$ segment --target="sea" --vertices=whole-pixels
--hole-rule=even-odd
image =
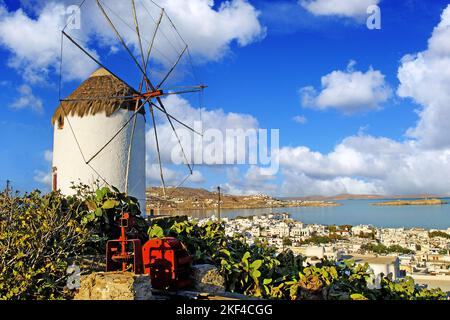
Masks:
[[[450,198],[442,198],[447,204],[440,205],[420,206],[375,206],[370,204],[376,202],[380,202],[400,199],[354,200],[346,200],[336,201],[342,206],[324,207],[300,207],[278,208],[248,209],[237,209],[221,210],[221,217],[234,218],[238,216],[245,216],[262,215],[274,212],[285,212],[290,214],[291,218],[308,224],[337,225],[342,225],[346,224],[354,226],[363,224],[386,228],[408,228],[445,229],[450,228]],[[190,210],[186,212],[180,212],[196,218],[206,218],[214,215],[217,216],[217,210]]]

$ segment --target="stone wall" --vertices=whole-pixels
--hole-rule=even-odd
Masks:
[[[90,274],[81,276],[80,284],[81,286],[75,295],[74,300],[145,300],[162,299],[161,295],[166,295],[161,293],[152,296],[151,279],[149,275],[139,275],[129,272],[94,272]],[[206,293],[210,295],[219,295],[225,297],[225,280],[216,267],[212,265],[204,264],[192,266],[192,286],[185,290],[195,290],[190,293]]]
[[[225,292],[225,281],[224,276],[220,274],[218,270],[215,266],[207,264],[201,264],[192,266],[193,272],[193,283],[196,290],[202,292],[214,293]]]
[[[85,276],[81,276],[81,286],[74,298],[76,300],[152,300],[152,295],[150,277],[147,275],[136,275],[130,272],[97,272]]]

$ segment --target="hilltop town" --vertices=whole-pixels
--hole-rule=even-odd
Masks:
[[[227,235],[242,234],[248,243],[262,241],[274,246],[280,251],[288,249],[306,258],[305,263],[315,264],[325,259],[336,260],[350,259],[362,263],[368,263],[376,275],[382,273],[386,274],[391,273],[394,279],[410,275],[416,282],[434,287],[438,286],[450,292],[450,228],[443,230],[428,230],[421,228],[377,228],[369,225],[347,226],[328,226],[317,224],[308,224],[298,221],[292,220],[287,213],[275,213],[267,215],[244,217],[233,219],[224,218],[220,221],[225,223]]]
[[[152,187],[147,189],[146,193],[147,207],[147,212],[155,209],[163,211],[192,210],[203,210],[217,209],[219,201],[217,192],[211,192],[204,189],[186,188],[166,188],[166,195],[164,195],[163,189],[158,187]],[[241,196],[225,194],[221,194],[220,205],[221,209],[245,209],[268,208],[293,207],[316,206],[338,206],[339,204],[333,201],[317,200],[303,200],[297,199],[293,200],[285,199],[278,199],[264,194]]]

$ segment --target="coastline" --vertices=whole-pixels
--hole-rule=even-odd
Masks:
[[[400,200],[381,202],[371,203],[371,205],[376,206],[419,206],[440,205],[444,205],[448,203],[440,199],[434,198],[436,199],[427,199],[405,200]]]
[[[262,209],[285,208],[290,208],[313,207],[337,207],[342,205],[341,203],[333,202],[309,201],[305,201],[305,203],[290,203],[286,204],[269,206],[270,205],[253,205],[221,206],[220,210],[229,210],[252,209]],[[168,212],[172,213],[173,212],[186,211],[209,210],[217,210],[217,206],[213,206],[209,207],[189,207],[183,208],[175,207],[177,208],[171,207],[165,207],[161,208],[155,207],[149,207],[148,209],[158,210],[164,212]]]

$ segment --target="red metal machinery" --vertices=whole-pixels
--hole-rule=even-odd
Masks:
[[[151,278],[152,286],[157,289],[181,289],[191,285],[190,277],[192,258],[183,243],[175,238],[167,237],[165,238],[149,240],[143,247],[143,266],[145,274],[150,274]]]
[[[139,239],[128,239],[126,236],[126,228],[132,225],[132,221],[128,213],[123,213],[121,219],[121,234],[119,239],[108,241],[106,251],[106,271],[130,271],[139,274],[150,274],[152,286],[156,289],[183,289],[191,284],[190,278],[192,258],[185,246],[179,239],[169,237],[158,239],[151,239],[143,247]]]
[[[142,266],[142,248],[141,241],[137,239],[127,239],[125,230],[131,223],[129,213],[123,213],[120,220],[121,230],[121,234],[119,240],[111,240],[107,242],[106,253],[106,271],[116,271],[120,270],[124,272],[128,270],[137,274],[141,274],[143,270]]]

